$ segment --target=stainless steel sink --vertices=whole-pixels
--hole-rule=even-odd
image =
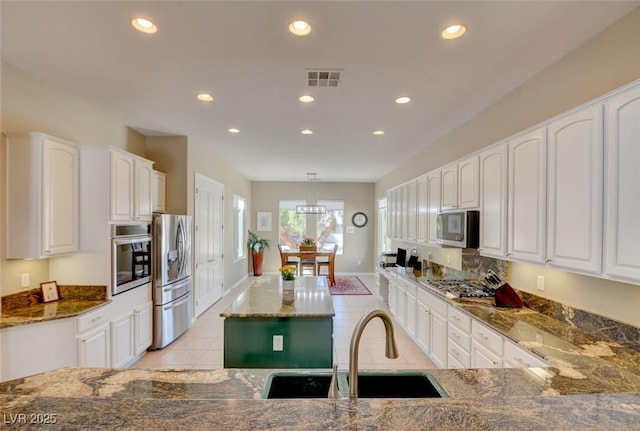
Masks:
[[[448,398],[448,395],[431,374],[421,371],[401,370],[399,371],[363,371],[358,373],[358,398]],[[279,371],[270,374],[267,379],[262,398],[286,398],[290,399],[299,398],[327,398],[331,381],[331,372],[285,371]],[[338,388],[342,397],[349,397],[348,372],[338,372]]]

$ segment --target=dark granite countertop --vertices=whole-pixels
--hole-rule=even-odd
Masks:
[[[0,329],[5,328],[53,320],[74,317],[112,302],[108,299],[106,286],[59,286],[61,298],[59,301],[44,303],[40,302],[40,289],[34,289],[2,297],[2,306],[0,320]]]
[[[68,368],[0,384],[0,412],[4,418],[3,429],[23,429],[30,425],[19,421],[55,419],[55,424],[47,425],[52,429],[122,429],[191,430],[208,429],[253,430],[399,429],[406,430],[528,430],[571,429],[590,430],[617,429],[634,430],[640,425],[640,394],[598,394],[571,396],[538,396],[529,394],[523,380],[527,370],[432,370],[435,377],[449,391],[451,399],[349,399],[267,400],[259,398],[268,370],[120,370]]]

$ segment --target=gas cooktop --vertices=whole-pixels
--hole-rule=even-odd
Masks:
[[[488,298],[493,297],[493,294],[482,286],[476,285],[464,280],[429,280],[425,283],[430,287],[444,295],[450,298]]]

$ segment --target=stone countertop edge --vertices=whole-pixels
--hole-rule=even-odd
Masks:
[[[62,300],[52,303],[40,304],[40,307],[36,306],[29,307],[32,310],[26,310],[3,313],[0,317],[0,329],[51,321],[68,318],[76,317],[80,315],[100,308],[112,302],[112,300],[101,300],[93,301],[60,299]],[[56,307],[51,315],[47,315],[46,307]]]

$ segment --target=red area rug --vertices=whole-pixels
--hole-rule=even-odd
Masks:
[[[339,277],[335,277],[336,282],[334,286],[330,286],[330,295],[372,295],[364,283],[356,276],[341,276]]]

